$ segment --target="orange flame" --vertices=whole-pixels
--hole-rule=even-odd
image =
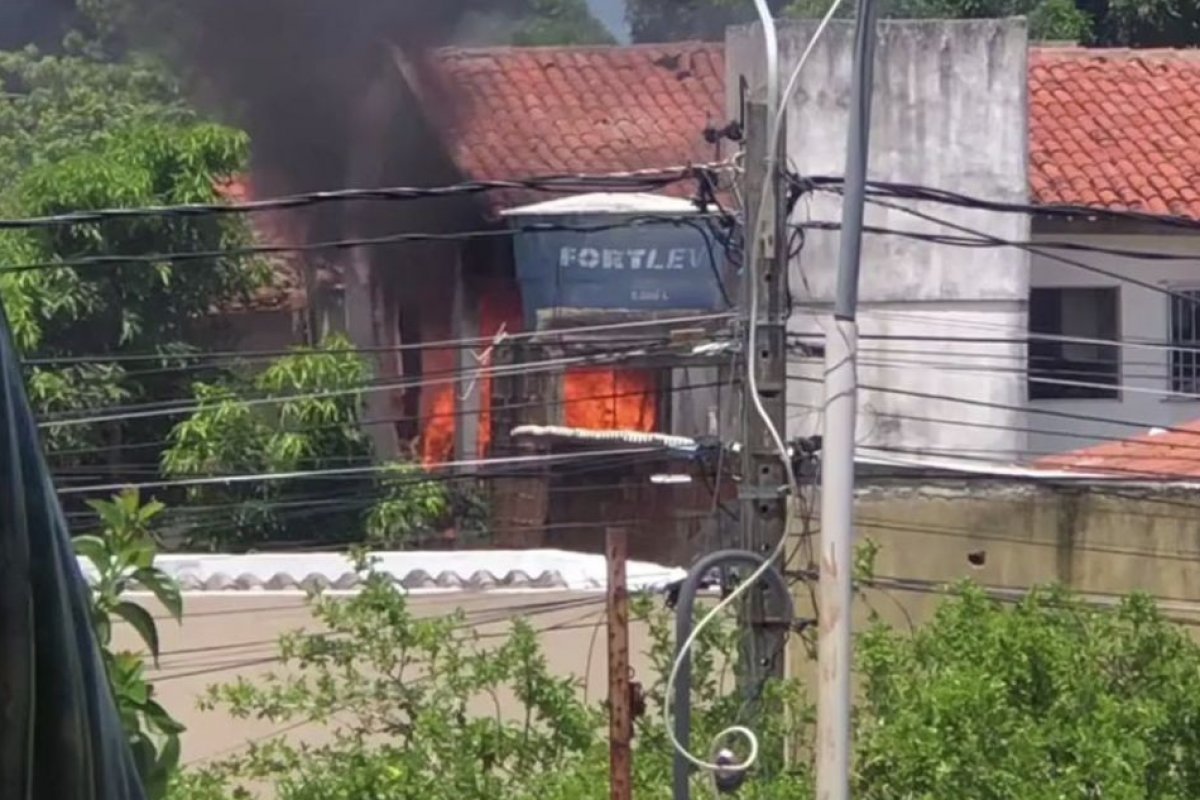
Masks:
[[[427,467],[452,460],[454,452],[456,403],[455,398],[455,385],[450,383],[434,383],[421,386],[420,413],[422,420],[420,447],[422,464]],[[422,373],[425,381],[441,381],[452,375],[457,361],[454,349],[438,348],[429,348],[422,351]]]
[[[566,371],[563,378],[563,416],[565,425],[583,429],[654,431],[658,422],[658,387],[655,373],[645,369],[577,368]],[[427,384],[421,390],[421,460],[426,467],[453,459],[456,422],[455,390],[471,384],[468,380],[456,384]],[[479,307],[480,339],[489,340],[503,328],[508,333],[520,332],[522,324],[520,298],[516,285],[497,281],[481,293]],[[480,393],[479,404],[478,450],[480,457],[486,456],[492,437],[492,376],[484,372],[471,389]],[[422,367],[426,380],[436,380],[453,374],[457,366],[456,349],[430,348],[422,352]],[[444,331],[427,329],[423,333],[427,339],[450,339]],[[479,366],[485,368],[490,365],[490,354],[482,357]],[[485,351],[488,344],[482,340],[477,349]],[[445,328],[443,324],[429,328]]]
[[[521,331],[523,322],[520,296],[516,285],[510,282],[495,281],[481,294],[479,306],[481,336],[494,337],[503,328],[506,333],[515,333]],[[478,453],[481,458],[487,455],[492,436],[492,402],[493,380],[490,373],[484,373],[478,383],[478,390],[481,394],[479,404]],[[489,355],[480,366],[487,367],[492,363]]]
[[[602,430],[622,430],[653,431],[657,423],[657,388],[654,373],[646,370],[626,369],[596,369],[570,369],[564,377],[564,422],[569,427]]]

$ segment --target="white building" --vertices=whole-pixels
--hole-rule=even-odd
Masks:
[[[1032,258],[1030,324],[1033,335],[1061,336],[1066,340],[1037,340],[1030,346],[1030,371],[1036,380],[1030,384],[1030,449],[1036,453],[1073,450],[1101,440],[1125,437],[1155,426],[1170,426],[1200,417],[1200,306],[1187,300],[1200,297],[1200,231],[1127,221],[1083,217],[1069,220],[1035,220],[1034,232],[1037,243],[1062,243],[1110,249],[1112,253],[1049,250]],[[1094,51],[1068,48],[1035,50],[1030,68],[1031,190],[1035,203],[1140,211],[1199,219],[1200,130],[1194,125],[1200,110],[1200,60],[1187,51]],[[1137,251],[1165,254],[1170,260],[1133,257]]]
[[[865,448],[893,455],[916,454],[1016,458],[1026,451],[1024,382],[1010,370],[1023,361],[1029,278],[1029,254],[1016,249],[964,249],[891,235],[869,235],[864,239],[860,290],[861,382],[859,441]],[[880,23],[869,171],[871,179],[949,188],[1002,201],[1024,203],[1028,195],[1026,95],[1027,51],[1025,26],[1021,20]],[[787,153],[793,169],[806,176],[841,175],[844,169],[853,33],[851,23],[834,23],[816,46],[802,74],[787,117]],[[835,231],[810,230],[789,278],[795,306],[789,329],[818,343],[834,295],[839,236]],[[793,436],[819,430],[822,361],[818,355],[794,366],[789,401],[793,406]],[[745,81],[751,92],[763,85],[761,31],[756,25],[731,30],[726,40],[727,88]],[[1026,240],[1029,234],[1029,217],[926,204],[921,210],[1006,240]],[[787,24],[780,30],[781,68],[784,83],[815,29],[815,21]],[[793,223],[840,221],[841,197],[818,191],[803,200],[793,216]],[[904,231],[947,232],[898,210],[874,205],[867,209],[866,225]],[[736,116],[739,93],[727,89],[727,106]]]
[[[860,304],[861,347],[859,440],[867,455],[947,457],[985,462],[1025,460],[1200,417],[1200,307],[1186,298],[1200,298],[1200,228],[1193,231],[1101,216],[1102,209],[1179,215],[1200,221],[1200,126],[1200,59],[1181,51],[1108,51],[1028,46],[1022,21],[882,22],[875,75],[869,178],[937,188],[992,201],[1081,208],[1079,215],[1038,216],[894,201],[901,209],[868,205],[867,226],[962,236],[965,228],[1016,243],[1032,241],[1036,247],[959,247],[876,233],[864,239]],[[812,54],[789,110],[787,148],[792,167],[804,176],[842,175],[851,67],[851,27],[834,24]],[[820,340],[835,286],[838,233],[810,229],[801,257],[792,265],[793,332]],[[727,40],[727,86],[762,87],[761,31],[754,26],[732,30]],[[818,355],[794,370],[792,435],[812,432],[819,424],[822,363]],[[815,27],[806,21],[781,28],[782,71],[785,81]],[[819,192],[798,207],[792,222],[840,220],[840,198]],[[907,206],[962,227],[953,230],[910,215]],[[1170,258],[1137,258],[1136,250],[1168,254]],[[726,105],[735,113],[739,94],[730,90]]]

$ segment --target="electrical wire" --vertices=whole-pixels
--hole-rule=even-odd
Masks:
[[[430,379],[421,378],[376,382],[352,388],[251,398],[232,398],[224,401],[239,407],[253,407],[302,400],[324,399],[457,383],[473,377],[501,377],[557,370],[561,368],[619,362],[623,358],[639,357],[649,353],[644,347],[623,351],[614,351],[595,356],[573,356],[497,367],[492,365],[457,371],[452,376]],[[210,407],[190,399],[158,402],[131,407],[111,407],[103,414],[80,416],[74,411],[68,416],[43,417],[38,423],[41,428],[61,428],[110,422],[123,422],[135,419],[161,418],[195,413]]]
[[[778,191],[778,150],[784,117],[800,73],[840,4],[840,0],[834,0],[799,60],[787,85],[788,92],[782,99],[779,94],[778,40],[774,20],[765,0],[753,0],[763,28],[766,63],[767,118],[770,125],[766,156],[765,177],[759,198],[746,265],[748,294],[746,369],[749,398],[777,448],[787,476],[790,502],[799,502],[799,483],[795,475],[788,446],[759,397],[755,363],[759,297],[755,270],[762,255],[763,225],[769,206]],[[688,638],[679,646],[667,683],[663,715],[665,729],[676,752],[695,766],[711,774],[721,771],[745,772],[758,758],[759,742],[755,733],[747,726],[735,725],[720,731],[714,738],[714,749],[723,741],[739,736],[750,749],[744,758],[732,764],[720,764],[697,757],[675,735],[670,716],[670,700],[681,664],[701,633],[716,617],[753,587],[785,552],[789,536],[784,535],[768,558],[725,598],[714,606],[693,628]]]
[[[386,473],[392,467],[386,464],[357,467],[291,471],[152,481],[139,483],[121,483],[68,487],[58,490],[59,495],[121,491],[128,489],[154,489],[237,484],[259,482],[370,475]],[[436,469],[441,470],[465,467],[487,467],[508,464],[529,464],[536,463],[549,464],[614,455],[661,452],[661,448],[647,447],[630,448],[557,455],[550,454],[472,459],[444,462],[436,465]]]
[[[196,261],[289,253],[301,253],[420,242],[452,242],[514,237],[530,233],[567,232],[590,234],[621,229],[665,225],[688,227],[698,231],[709,248],[709,258],[714,258],[705,232],[696,226],[696,218],[706,216],[696,211],[687,215],[641,215],[616,222],[591,225],[568,225],[557,222],[527,223],[520,225],[451,233],[411,232],[372,237],[331,240],[294,245],[266,244],[202,251],[84,256],[78,258],[26,263],[0,267],[0,274],[110,266],[181,264]]]
[[[864,227],[864,232],[879,235],[894,235],[941,244],[972,247],[1008,247],[1021,250],[1040,257],[1172,298],[1178,302],[1193,305],[1200,303],[1200,299],[1145,280],[1119,273],[1050,251],[1046,246],[1033,243],[1007,239],[963,225],[899,204],[869,197],[866,201],[873,205],[889,209],[966,234],[972,238],[964,239],[914,231],[871,226]],[[805,226],[829,230],[840,229],[840,223],[832,222],[804,223]]]
[[[367,353],[393,353],[417,350],[465,348],[490,344],[496,339],[494,335],[372,347],[330,348],[295,348],[271,350],[248,350],[200,351],[183,354],[172,354],[160,352],[126,353],[76,357],[52,357],[24,359],[22,365],[32,365],[100,363],[181,358],[271,358],[287,356],[318,356],[328,354]],[[655,327],[669,327],[674,325],[722,321],[732,318],[732,313],[718,312],[653,319],[597,324],[560,329],[509,332],[505,334],[506,341],[554,339],[566,336]]]
[[[1200,229],[1200,220],[1189,217],[1100,207],[1057,204],[1038,205],[996,201],[938,188],[906,183],[874,180],[867,183],[868,195],[946,204],[979,210],[1070,220],[1081,218],[1092,220],[1101,219],[1136,222],[1195,230]],[[792,176],[792,180],[799,183],[802,188],[824,188],[836,191],[843,185],[844,179],[839,176]]]
[[[474,409],[459,408],[452,412],[421,413],[384,417],[376,419],[360,419],[353,422],[341,422],[318,425],[307,425],[301,428],[279,428],[278,433],[305,433],[377,425],[392,425],[429,419],[445,420],[476,416],[479,412]],[[634,389],[624,391],[590,395],[579,397],[530,400],[518,403],[506,403],[497,410],[507,411],[534,408],[566,408],[576,404],[645,396],[646,390]],[[161,448],[173,444],[171,439],[161,439],[153,441],[111,444],[48,451],[47,455],[51,457],[64,457],[140,449]],[[718,381],[707,381],[658,388],[660,393],[664,392],[674,395],[710,388],[719,388],[724,385]],[[115,470],[140,467],[158,469],[158,462],[147,462],[121,461],[110,466]],[[55,469],[55,474],[61,474],[61,467]],[[90,469],[99,469],[99,467],[86,467]]]
[[[470,181],[434,187],[401,186],[370,189],[349,189],[314,192],[248,201],[148,206],[133,208],[113,208],[72,212],[63,214],[0,220],[0,230],[23,230],[122,220],[135,220],[153,217],[176,217],[189,218],[303,208],[336,202],[357,201],[404,201],[470,195],[500,190],[527,190],[564,193],[577,193],[591,189],[642,191],[659,188],[696,177],[698,172],[722,169],[726,164],[717,162],[707,164],[658,168],[635,171],[594,174],[559,174],[510,180]]]

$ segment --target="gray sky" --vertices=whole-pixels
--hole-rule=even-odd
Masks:
[[[624,20],[625,0],[587,0],[588,5],[594,15],[608,26],[622,43],[628,42],[629,37]]]

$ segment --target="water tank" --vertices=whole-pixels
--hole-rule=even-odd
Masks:
[[[724,252],[712,233],[709,222],[690,201],[657,195],[600,193],[567,197],[504,211],[508,224],[521,231],[513,236],[516,273],[521,289],[525,323],[528,329],[546,328],[574,319],[591,322],[611,317],[652,316],[668,313],[705,313],[726,309],[721,281],[727,281]]]

